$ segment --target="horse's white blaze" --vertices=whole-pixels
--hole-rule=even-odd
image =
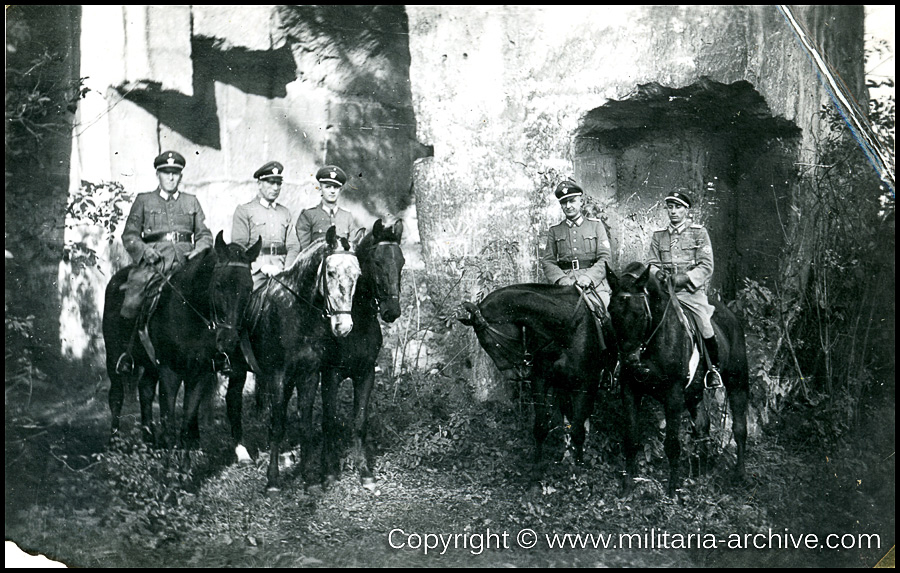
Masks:
[[[353,324],[350,313],[357,282],[361,273],[358,259],[354,256],[331,256],[326,259],[325,280],[329,282],[326,286],[327,298],[327,308],[333,313],[330,321],[333,334],[339,337],[347,336],[352,330]]]

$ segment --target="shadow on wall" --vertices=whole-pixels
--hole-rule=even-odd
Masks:
[[[715,252],[716,266],[712,287],[720,289],[727,298],[732,298],[746,276],[763,280],[777,275],[780,255],[786,239],[784,232],[796,171],[793,164],[797,156],[800,131],[792,122],[772,116],[766,101],[746,80],[727,85],[704,78],[685,88],[670,88],[654,83],[639,86],[637,94],[627,100],[613,101],[586,114],[576,139],[576,167],[588,193],[600,204],[613,232],[613,265],[619,268],[634,260],[645,260],[652,232],[668,224],[663,208],[665,194],[679,187],[688,189],[694,196],[694,220],[708,227]]]
[[[286,46],[276,50],[254,51],[239,47],[232,47],[226,50],[217,49],[217,40],[206,38],[193,38],[191,58],[193,63],[193,97],[171,90],[163,90],[160,83],[150,82],[121,86],[117,89],[123,97],[144,108],[166,126],[197,144],[215,149],[221,149],[219,113],[215,92],[215,81],[231,85],[246,93],[272,98],[284,98],[287,94],[286,85],[297,78],[297,69],[290,49]]]

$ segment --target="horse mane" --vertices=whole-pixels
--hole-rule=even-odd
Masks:
[[[486,317],[489,322],[499,323],[496,315],[505,315],[511,318],[508,322],[527,324],[532,328],[537,329],[539,318],[546,318],[548,322],[554,323],[561,329],[568,329],[575,315],[581,296],[574,287],[537,283],[524,283],[504,287],[491,293],[478,305],[482,312],[492,316]],[[530,297],[523,297],[523,291],[539,298],[535,301]],[[549,329],[548,325],[544,323],[544,327]],[[516,316],[511,316],[515,310]]]
[[[208,304],[207,287],[212,279],[212,275],[217,259],[215,248],[211,247],[202,251],[196,256],[185,261],[183,265],[177,268],[170,277],[169,282],[184,293],[185,297],[190,297],[192,302],[202,305]],[[196,285],[202,285],[203,289],[198,289]],[[169,284],[164,288],[172,288]]]

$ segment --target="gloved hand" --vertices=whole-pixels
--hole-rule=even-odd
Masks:
[[[663,270],[660,270],[656,272],[656,277],[659,282],[664,283],[667,279],[669,275],[667,271]]]
[[[589,276],[581,274],[576,277],[575,281],[578,286],[582,288],[586,288],[591,287],[593,283]]]
[[[575,284],[576,280],[574,277],[567,275],[559,279],[556,284],[563,286],[570,286]]]
[[[673,283],[676,289],[681,289],[693,286],[689,277],[686,273],[676,273],[673,278]]]
[[[267,276],[272,276],[277,274],[281,272],[280,268],[278,266],[270,264],[264,264],[259,267],[260,272]]]
[[[161,255],[152,247],[147,247],[144,251],[143,256],[144,260],[151,264],[155,264],[161,259]]]

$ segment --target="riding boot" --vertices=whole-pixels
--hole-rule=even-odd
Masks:
[[[709,360],[709,371],[707,375],[709,378],[704,379],[705,386],[708,388],[717,388],[723,386],[722,378],[718,368],[719,355],[718,350],[718,344],[715,335],[711,337],[703,339]]]
[[[136,319],[144,301],[144,295],[150,281],[151,281],[153,272],[151,268],[141,265],[133,268],[129,273],[127,280],[120,288],[125,294],[120,312],[121,317],[128,319]]]

